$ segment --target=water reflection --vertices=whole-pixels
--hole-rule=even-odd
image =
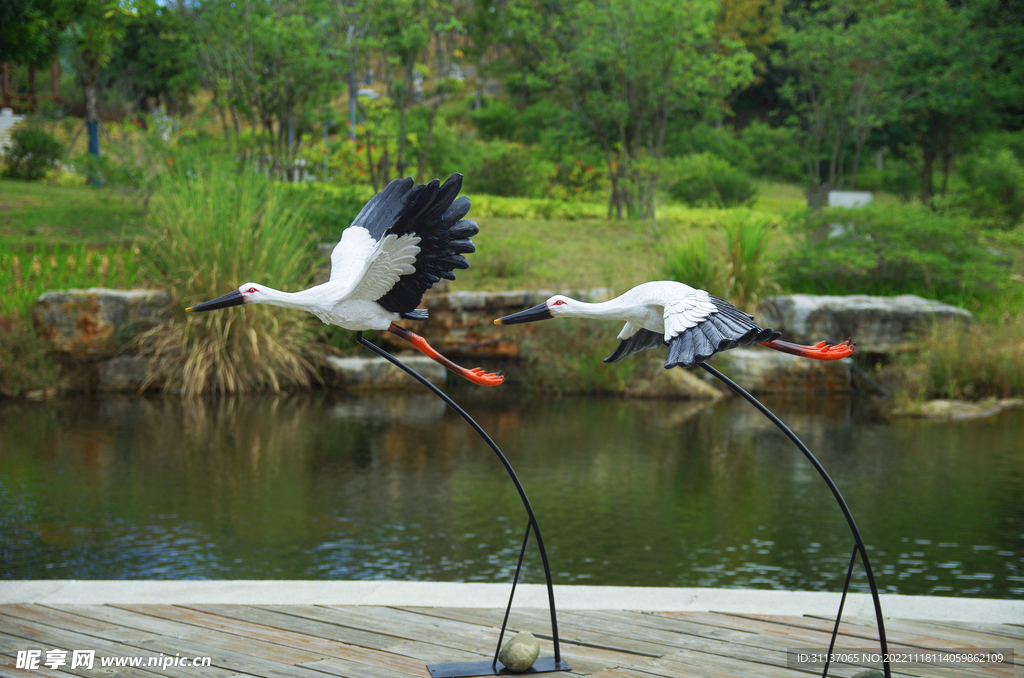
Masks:
[[[4,547],[0,576],[19,578],[213,578],[509,580],[526,521],[518,496],[497,460],[465,423],[431,395],[414,393],[342,398],[327,395],[217,399],[199,402],[137,397],[75,398],[52,403],[0,403],[0,530]],[[543,399],[512,391],[484,395],[468,390],[456,394],[502,447],[517,470],[537,512],[557,582],[628,585],[705,586],[839,590],[853,541],[841,513],[813,468],[770,424],[741,400],[708,407],[681,402],[580,398]],[[881,589],[902,593],[1024,598],[1024,510],[1018,496],[1024,477],[1024,411],[1013,411],[978,423],[877,422],[857,411],[858,402],[847,399],[771,404],[818,455],[847,498],[868,545]],[[527,582],[543,580],[535,552],[528,557]],[[863,574],[855,576],[855,587],[866,590]]]

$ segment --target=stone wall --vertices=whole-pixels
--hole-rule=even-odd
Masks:
[[[155,290],[124,290],[94,289],[47,292],[38,300],[33,313],[35,324],[63,357],[75,390],[137,390],[147,376],[148,362],[123,350],[135,335],[162,322],[169,322],[183,313],[166,292]],[[894,297],[786,295],[766,298],[759,313],[761,323],[781,331],[787,341],[810,344],[825,340],[835,343],[852,336],[862,354],[886,354],[907,350],[934,328],[950,328],[959,323],[970,322],[970,313],[958,308],[908,295]],[[431,319],[421,323],[410,321],[403,324],[424,336],[435,348],[457,359],[503,362],[519,359],[521,337],[544,324],[526,325],[513,335],[493,323],[493,319],[534,306],[557,292],[550,290],[499,292],[451,292],[441,285],[423,298]],[[851,390],[851,361],[817,362],[754,347],[723,352],[710,362],[754,393],[818,394]],[[325,381],[331,388],[350,389],[419,387],[413,380],[377,357],[359,357],[323,360]],[[683,375],[662,375],[647,384],[633,384],[623,393],[651,397],[684,393],[693,398],[711,395],[700,388],[703,371],[692,370]],[[446,373],[440,365],[409,351],[408,344],[385,332],[378,335],[415,364],[416,369],[436,384],[444,384]],[[558,292],[595,303],[613,297],[611,290],[599,289]],[[654,351],[629,358],[633,360],[655,360]],[[608,323],[609,338],[619,330],[618,323]]]

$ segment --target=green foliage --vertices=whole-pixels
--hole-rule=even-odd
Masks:
[[[36,391],[51,390],[63,386],[60,366],[47,350],[48,343],[36,334],[31,323],[23,321],[9,324],[0,323],[0,393],[10,396],[24,395]]]
[[[645,360],[639,356],[612,364],[602,363],[603,359],[613,352],[618,343],[609,334],[607,321],[575,319],[571,322],[539,323],[521,339],[522,353],[527,360],[525,365],[521,367],[519,377],[532,388],[553,392],[596,393],[622,393],[630,383],[641,379],[653,369],[662,369],[659,361]]]
[[[738,211],[724,216],[715,229],[715,243],[708,237],[691,237],[662,245],[660,273],[667,279],[679,281],[699,289],[703,289],[752,313],[757,309],[759,299],[767,292],[778,290],[773,271],[776,256],[772,244],[773,234],[776,224],[768,217]]]
[[[43,178],[48,170],[54,167],[63,155],[64,146],[50,134],[43,130],[35,127],[20,127],[11,133],[11,144],[4,154],[6,166],[3,176],[16,179],[35,181]]]
[[[488,218],[511,218],[533,220],[537,219],[574,221],[584,219],[595,219],[604,218],[607,214],[606,204],[546,199],[514,198],[497,197],[488,195],[470,193],[472,201],[472,211],[470,216],[475,219]]]
[[[798,130],[790,126],[772,127],[760,120],[754,120],[739,132],[739,137],[752,158],[751,165],[742,166],[756,176],[794,182],[798,182],[804,179]]]
[[[917,400],[933,398],[954,398],[967,399],[1019,397],[1024,395],[1024,316],[1018,315],[995,321],[982,322],[948,331],[935,331],[921,344],[921,350],[914,354],[901,389],[902,397]]]
[[[184,14],[169,7],[159,6],[152,11],[135,14],[128,20],[123,38],[119,43],[104,71],[104,76],[115,80],[121,93],[127,96],[136,110],[149,111],[161,105],[170,113],[188,110],[189,98],[199,90],[200,72],[189,39],[189,31]]]
[[[661,257],[660,274],[664,279],[682,282],[696,288],[706,290],[719,296],[727,296],[721,287],[722,275],[720,270],[721,264],[718,257],[713,253],[709,239],[705,237],[691,236],[672,243],[663,244],[659,251]]]
[[[665,151],[666,155],[672,157],[705,154],[711,154],[733,166],[748,169],[754,168],[757,162],[749,145],[740,139],[730,126],[717,127],[701,122],[688,127],[680,125],[677,131],[670,135],[666,134]]]
[[[913,200],[920,194],[921,186],[921,165],[919,161],[909,158],[885,158],[882,171],[876,170],[873,165],[869,167],[861,167],[856,176],[856,190],[892,193],[897,196],[901,202],[907,203]]]
[[[966,209],[971,216],[980,220],[987,226],[1000,229],[1010,229],[1019,224],[1024,213],[1024,162],[1009,149],[1001,149],[993,154],[983,155],[972,154],[965,157],[958,163],[958,170],[967,185],[967,191],[951,196],[951,204]]]
[[[497,140],[478,144],[476,156],[467,159],[465,174],[466,192],[508,197],[543,197],[547,186],[556,175],[557,171],[553,164],[538,159],[532,150],[518,143]]]
[[[661,140],[665,138],[671,113],[691,110],[702,116],[714,113],[726,95],[753,81],[753,57],[742,45],[715,34],[715,20],[720,10],[718,3],[701,0],[661,0],[636,3],[629,0],[583,0],[574,6],[567,20],[557,60],[552,63],[553,75],[572,99],[573,113],[585,121],[609,160],[615,158],[616,175],[612,178],[612,200],[619,214],[625,209],[633,217],[654,218],[654,194],[659,178],[636,180],[633,167],[647,158],[656,169],[663,157]]]
[[[236,171],[208,163],[200,175],[192,171],[174,171],[164,183],[151,215],[152,235],[142,242],[142,252],[156,283],[188,305],[217,297],[254,278],[272,287],[292,291],[310,286],[316,242],[305,227],[307,205],[288,197],[264,174],[248,169]],[[181,322],[162,325],[138,337],[140,354],[163,358],[153,376],[163,379],[167,390],[179,390],[190,397],[210,392],[234,393],[266,388],[275,390],[309,386],[312,367],[304,356],[315,334],[312,316],[260,305],[189,315]],[[200,167],[205,159],[197,159],[188,165]]]
[[[886,296],[910,293],[957,305],[974,307],[994,301],[1004,290],[1009,277],[1004,257],[983,246],[965,221],[938,214],[925,207],[912,205],[887,205],[853,209],[835,208],[812,212],[794,222],[793,227],[807,237],[780,264],[785,274],[783,286],[790,291],[823,294],[870,294]],[[835,237],[814,238],[811,234],[824,235],[837,223],[842,229]]]
[[[62,246],[29,250],[0,249],[0,316],[29,319],[33,304],[45,291],[57,289],[77,289],[95,287],[105,287],[128,290],[142,279],[138,252],[133,248],[111,247],[92,248],[81,244],[74,246]]]
[[[676,160],[672,177],[674,181],[670,189],[671,196],[691,206],[706,207],[725,207],[748,206],[754,203],[757,197],[757,187],[743,171],[710,152],[686,156]]]
[[[340,240],[342,231],[348,227],[368,200],[373,196],[372,187],[363,184],[342,186],[321,182],[277,183],[275,190],[280,191],[283,199],[305,206],[303,228],[315,235],[319,242],[333,244]]]

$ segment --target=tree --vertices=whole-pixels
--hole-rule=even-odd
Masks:
[[[383,54],[389,66],[397,67],[401,76],[401,81],[392,86],[392,96],[399,111],[398,147],[395,165],[398,176],[404,176],[409,163],[406,157],[406,124],[408,111],[415,101],[414,76],[418,59],[427,47],[434,32],[452,27],[454,18],[447,16],[438,0],[376,0],[368,4],[373,29],[371,37]]]
[[[161,105],[172,115],[187,106],[189,97],[199,89],[199,72],[192,52],[186,23],[179,13],[167,7],[159,6],[155,11],[131,17],[121,40],[103,74],[133,102],[136,108],[147,112]]]
[[[60,46],[63,32],[68,21],[67,8],[58,0],[19,0],[0,2],[0,61],[39,67],[51,61]]]
[[[720,110],[724,98],[737,87],[753,81],[752,56],[741,44],[715,35],[714,26],[718,5],[712,0],[585,0],[577,5],[563,25],[564,34],[556,37],[560,49],[553,57],[553,73],[570,97],[575,112],[584,119],[601,144],[612,183],[608,214],[653,217],[655,188],[659,182],[666,127],[674,112],[693,111],[702,117],[712,110]]]
[[[309,128],[344,81],[336,75],[331,50],[337,38],[337,27],[326,4],[315,0],[273,0],[266,2],[251,0],[209,0],[191,12],[188,19],[204,84],[213,91],[213,102],[221,118],[225,135],[240,134],[242,118],[249,122],[254,139],[260,127],[269,145],[268,151],[276,157],[292,153],[303,130]]]
[[[953,161],[975,133],[998,127],[1005,122],[1024,97],[1024,11],[1018,3],[995,0],[982,0],[953,7],[942,4],[931,8],[919,18],[918,34],[923,38],[911,57],[904,61],[901,73],[913,86],[924,90],[923,94],[905,107],[904,125],[909,127],[920,150],[922,163],[921,200],[927,204],[935,194],[934,179],[936,165],[940,165],[943,176],[940,192],[945,194]]]
[[[99,155],[97,88],[101,70],[108,64],[133,15],[153,11],[155,6],[152,0],[59,0],[70,19],[69,29],[73,63],[83,87],[86,104],[86,122],[89,132],[89,150],[95,157]]]

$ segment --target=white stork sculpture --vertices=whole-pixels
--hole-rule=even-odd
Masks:
[[[532,308],[494,320],[495,325],[508,325],[561,317],[577,317],[626,321],[618,337],[620,345],[604,362],[617,362],[634,353],[664,344],[669,346],[665,369],[677,366],[689,367],[705,361],[717,352],[755,343],[785,353],[825,361],[842,359],[854,352],[855,344],[849,339],[839,345],[831,345],[823,341],[813,346],[804,346],[778,340],[782,333],[755,325],[753,317],[725,301],[682,283],[670,281],[655,281],[638,285],[617,298],[601,303],[586,303],[560,295],[550,297],[547,301]]]
[[[367,203],[349,227],[345,229],[331,256],[331,274],[328,282],[294,293],[283,292],[254,282],[248,282],[219,298],[187,308],[189,312],[207,311],[245,304],[261,303],[309,311],[325,323],[356,331],[386,330],[409,342],[413,347],[457,374],[477,384],[491,386],[501,384],[504,377],[478,368],[468,369],[459,366],[437,352],[420,336],[396,324],[400,319],[427,320],[427,310],[417,308],[425,291],[442,278],[454,280],[454,270],[469,267],[464,254],[473,252],[475,248],[470,238],[479,232],[475,221],[462,218],[469,212],[470,200],[465,196],[456,199],[461,189],[462,174],[453,174],[442,186],[436,178],[427,185],[415,185],[412,178],[394,180]]]

